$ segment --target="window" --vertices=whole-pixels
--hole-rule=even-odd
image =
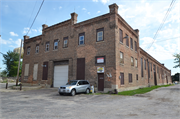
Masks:
[[[66,48],[68,47],[68,37],[64,37],[63,40],[63,47]]]
[[[134,39],[130,38],[131,44],[131,49],[133,49],[133,40]]]
[[[123,43],[123,33],[121,29],[119,29],[119,34],[120,42]]]
[[[136,74],[136,80],[138,80],[138,74]]]
[[[39,53],[39,44],[36,45],[35,53]]]
[[[129,83],[132,83],[132,74],[129,73]]]
[[[120,63],[124,64],[122,63],[124,63],[124,59],[123,52],[120,52]]]
[[[79,36],[79,45],[81,45],[85,44],[84,40],[85,42],[85,36],[84,38],[85,34],[86,33],[80,33]]]
[[[49,42],[46,42],[46,44],[45,49],[46,47],[45,51],[49,51]]]
[[[104,40],[103,36],[104,28],[99,28],[101,29],[97,29],[97,43],[99,41],[103,41]]]
[[[96,56],[95,59],[95,64],[105,64],[105,56]]]
[[[152,70],[152,61],[151,63],[151,72]]]
[[[135,67],[138,67],[138,63],[136,58],[135,61]]]
[[[54,50],[58,49],[58,40],[54,40]]]
[[[146,71],[146,60],[144,60],[144,67]]]
[[[134,66],[134,59],[135,58],[131,57],[131,66]]]
[[[137,42],[135,40],[135,50],[137,53]]]
[[[141,58],[141,77],[143,77],[143,58]]]
[[[129,39],[127,33],[126,35],[126,46],[130,47],[129,46]]]
[[[121,85],[124,85],[124,73],[120,73]]]
[[[31,54],[30,53],[30,46],[28,46],[27,49],[27,55]]]

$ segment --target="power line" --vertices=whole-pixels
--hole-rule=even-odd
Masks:
[[[156,39],[157,36],[162,27],[163,27],[164,23],[166,20],[174,4],[176,0],[172,0],[172,1],[165,15],[165,16],[162,21],[158,29],[153,38],[154,39]],[[148,51],[152,46],[155,40],[151,43],[150,47],[146,50]]]
[[[33,8],[33,10],[30,17],[28,21],[27,28],[29,25],[30,20],[35,8],[37,1],[38,0],[36,0],[35,4]]]
[[[34,23],[39,13],[44,2],[44,0],[43,0],[39,9],[34,19],[32,24],[31,25],[31,26],[26,35],[28,34]]]
[[[170,38],[163,40],[156,41],[156,42],[160,42],[170,40],[180,38],[180,37],[173,37],[175,38]],[[150,43],[145,43],[143,44],[142,45],[148,44],[152,44]]]

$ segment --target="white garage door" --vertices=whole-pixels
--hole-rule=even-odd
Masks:
[[[54,87],[58,87],[64,85],[68,82],[68,65],[62,65],[58,66],[55,66],[54,69]]]

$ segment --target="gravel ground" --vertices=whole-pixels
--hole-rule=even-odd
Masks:
[[[57,93],[57,88],[45,89],[34,90],[28,91],[4,92],[0,90],[0,101],[1,99],[0,108],[0,119],[65,119],[63,118],[72,119],[180,119],[180,85],[174,85],[176,86],[165,87],[159,88],[145,94],[134,96],[126,96],[106,95],[108,94],[102,95],[91,95],[79,94],[73,97],[67,95],[63,96],[59,96],[58,91]]]

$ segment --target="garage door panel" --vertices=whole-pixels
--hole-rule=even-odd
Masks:
[[[68,82],[68,65],[58,65],[60,66],[55,66],[54,69],[54,87],[58,87],[64,85]]]

